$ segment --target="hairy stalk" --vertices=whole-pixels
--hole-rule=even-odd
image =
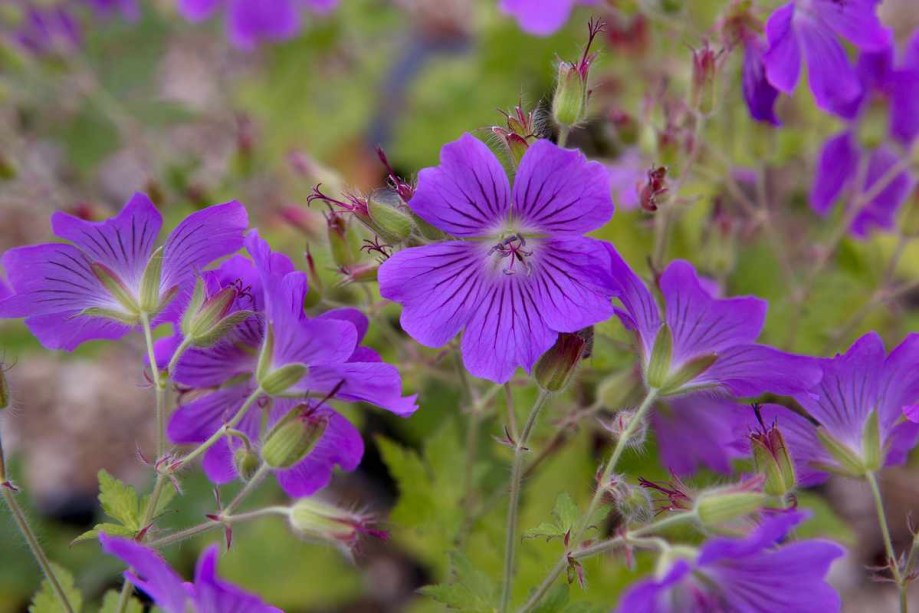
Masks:
[[[230,515],[245,499],[249,495],[258,487],[271,470],[264,462],[259,467],[254,475],[249,479],[223,511],[223,514]]]
[[[215,530],[229,524],[235,524],[273,515],[289,515],[289,507],[277,506],[272,506],[234,515],[222,514],[216,519],[152,540],[147,544],[151,547],[160,548],[181,542],[198,535]]]
[[[570,559],[578,560],[611,550],[624,545],[659,547],[659,539],[648,539],[642,538],[660,531],[666,528],[692,521],[695,517],[695,513],[679,513],[667,517],[622,535],[617,536],[571,552],[561,557],[544,580],[532,594],[524,606],[518,612],[525,613],[534,609],[551,588],[558,577],[569,565]]]
[[[557,138],[557,146],[561,148],[566,146],[567,141],[568,137],[570,133],[570,128],[564,125],[560,125]]]
[[[225,435],[227,430],[231,429],[236,427],[251,407],[259,398],[263,392],[260,387],[251,393],[237,412],[223,427],[219,429],[210,437],[177,462],[173,472],[178,471],[189,463],[202,455]]]
[[[899,607],[900,613],[907,613],[908,608],[907,599],[907,584],[900,570],[898,559],[895,552],[886,516],[883,500],[875,472],[867,472],[866,477],[871,489],[877,515],[892,576],[898,588],[899,594]]]
[[[59,600],[66,613],[73,613],[73,608],[62,587],[36,535],[29,524],[26,516],[16,500],[12,484],[8,483],[5,468],[2,447],[0,447],[0,491],[13,516],[14,520],[27,543],[35,559]]]
[[[508,509],[504,565],[504,579],[503,583],[500,610],[506,612],[509,606],[511,597],[514,569],[519,500],[524,463],[524,454],[529,437],[540,413],[549,398],[549,393],[541,389],[522,431],[515,442],[510,487],[510,497]]]
[[[156,399],[156,422],[155,429],[156,451],[155,459],[159,460],[165,454],[165,411],[167,382],[163,377],[156,361],[151,323],[148,314],[144,313],[140,317],[146,343],[147,352],[154,384]]]

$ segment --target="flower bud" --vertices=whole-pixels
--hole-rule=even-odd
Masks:
[[[755,468],[764,478],[763,488],[765,493],[772,496],[783,497],[795,489],[796,483],[796,471],[781,432],[775,424],[750,434],[751,447]]]
[[[334,212],[329,212],[326,217],[327,221],[327,233],[329,245],[333,260],[338,266],[350,266],[356,261],[356,257],[350,241],[348,223],[347,219],[343,216]]]
[[[667,186],[667,168],[663,166],[654,167],[648,171],[646,180],[641,186],[639,192],[639,199],[641,208],[648,212],[654,212],[658,209],[662,199],[670,189]]]
[[[200,279],[196,286],[191,300],[181,320],[180,325],[183,334],[194,347],[208,347],[212,346],[225,337],[238,325],[253,315],[252,311],[237,311],[233,313],[229,313],[239,293],[236,287],[230,286],[224,288],[209,298],[204,299],[204,289]]]
[[[290,363],[269,372],[263,376],[259,376],[258,381],[263,391],[268,395],[279,395],[286,391],[303,379],[308,370],[306,365],[298,363]]]
[[[888,140],[888,128],[889,120],[887,116],[888,112],[885,105],[877,103],[868,104],[867,110],[859,120],[855,132],[857,141],[863,149],[870,150],[875,149]]]
[[[256,473],[260,465],[260,458],[250,447],[244,446],[236,450],[234,454],[234,465],[238,473],[243,481],[249,481]]]
[[[286,469],[302,461],[315,447],[323,435],[328,424],[328,420],[324,417],[316,417],[308,413],[298,414],[301,409],[295,409],[288,418],[283,419],[277,423],[267,435],[262,450],[262,458],[267,466],[277,469]]]
[[[617,479],[615,483],[608,486],[605,493],[622,517],[626,524],[635,523],[644,523],[650,521],[653,516],[650,495],[647,489],[643,487],[636,487],[630,484],[624,479]]]
[[[704,492],[696,499],[695,512],[700,523],[707,528],[718,529],[724,528],[724,524],[750,515],[760,510],[767,501],[767,496],[760,492],[738,491],[726,491],[720,489]]]
[[[378,277],[379,264],[358,264],[353,266],[345,267],[340,268],[339,272],[343,277],[338,285],[349,285],[355,283],[361,283],[376,282]]]
[[[864,476],[866,472],[866,468],[865,463],[859,455],[847,445],[834,437],[822,426],[817,428],[817,437],[824,448],[836,464],[831,466],[820,466],[820,468],[845,476],[858,478]]]
[[[551,392],[557,392],[566,387],[579,362],[591,351],[593,339],[593,327],[588,327],[576,333],[560,333],[554,345],[537,361],[534,370],[534,376],[538,384],[545,390]]]
[[[604,22],[597,20],[591,20],[588,25],[589,37],[581,57],[576,63],[561,62],[559,66],[557,82],[552,104],[552,115],[558,125],[568,127],[576,125],[584,121],[587,115],[587,103],[589,95],[588,86],[588,81],[590,66],[596,58],[596,54],[589,51],[596,36],[605,28]]]
[[[367,535],[386,540],[388,536],[386,532],[374,528],[372,518],[368,515],[339,508],[333,505],[310,498],[297,500],[290,509],[289,520],[292,529],[302,536],[331,543],[349,552],[355,548],[362,536]]]
[[[305,251],[305,258],[307,266],[306,271],[308,282],[308,291],[304,301],[304,308],[310,308],[318,305],[322,298],[323,292],[323,285],[322,280],[317,270],[314,259],[308,245]]]
[[[373,192],[368,199],[368,206],[369,216],[372,223],[372,229],[386,242],[392,244],[399,244],[406,240],[411,234],[414,228],[414,224],[411,215],[401,210],[401,198],[395,191],[387,189],[380,189]]]
[[[690,95],[690,106],[704,115],[710,115],[714,108],[716,101],[716,79],[718,54],[710,47],[706,40],[700,49],[693,51],[693,62],[692,81]]]
[[[619,410],[609,419],[600,423],[612,436],[616,440],[620,440],[626,430],[631,427],[631,423],[637,417],[637,411],[633,410]],[[642,420],[631,434],[627,442],[627,447],[637,449],[643,447],[647,436],[648,426],[647,420]]]

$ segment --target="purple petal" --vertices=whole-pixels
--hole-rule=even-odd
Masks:
[[[808,68],[808,79],[818,107],[828,111],[858,98],[862,92],[862,86],[847,56],[844,48],[832,31],[817,21],[807,18],[795,19],[794,25],[802,47]]]
[[[887,230],[894,228],[896,215],[899,208],[910,194],[915,186],[915,180],[907,171],[898,175],[861,211],[852,224],[852,234],[858,237],[865,237],[871,229],[876,228]],[[883,178],[901,161],[901,157],[886,146],[882,146],[872,151],[869,158],[864,192],[870,191],[873,185]]]
[[[225,0],[179,0],[178,5],[179,11],[183,17],[191,21],[196,22],[205,20],[211,17],[216,11],[220,7],[224,4]]]
[[[330,310],[320,315],[315,319],[318,321],[329,319],[340,321],[346,321],[352,324],[357,332],[357,343],[362,342],[369,328],[369,321],[366,315],[358,309],[349,307],[347,308],[341,308]]]
[[[616,286],[617,297],[624,306],[624,310],[617,310],[617,315],[628,329],[636,331],[640,339],[645,361],[649,359],[656,335],[662,324],[658,305],[645,283],[640,279],[612,246],[607,244],[606,247],[611,259],[611,268],[612,278]]]
[[[724,299],[714,299],[702,286],[694,268],[687,262],[678,260],[671,263],[660,278],[659,285],[665,301],[666,320],[673,334],[673,359],[675,366],[694,356],[709,354],[719,354],[726,349],[738,345],[754,342],[762,329],[768,304],[759,298],[743,297]]]
[[[709,540],[701,550],[698,560],[699,566],[706,566],[726,560],[734,561],[740,558],[758,554],[781,542],[793,528],[809,517],[809,513],[791,511],[776,514],[769,517],[746,537],[740,538],[717,537]]]
[[[351,322],[328,318],[324,320],[307,320],[303,314],[302,295],[297,289],[290,290],[290,283],[282,283],[281,295],[269,301],[268,320],[275,330],[274,341],[273,366],[277,368],[290,363],[298,363],[311,366],[318,365],[339,364],[348,360],[357,346],[357,332]],[[291,292],[301,297],[300,301],[293,304],[281,305],[283,295]],[[289,276],[284,281],[297,281],[297,277]],[[266,288],[266,296],[271,292],[270,288]]]
[[[531,34],[539,36],[547,36],[557,31],[566,23],[574,5],[575,0],[501,0],[499,7],[501,11],[515,18],[518,22],[521,29]]]
[[[824,144],[821,150],[810,197],[811,207],[820,215],[828,214],[833,204],[845,186],[857,172],[859,154],[853,133],[847,131],[830,138]]]
[[[197,388],[216,387],[236,376],[255,373],[258,355],[258,346],[238,343],[231,339],[219,343],[209,348],[195,348],[187,350],[180,358],[172,375],[174,380],[183,385]]]
[[[874,51],[881,50],[891,45],[893,39],[891,30],[882,24],[877,15],[878,0],[810,0],[812,11],[818,14],[820,19],[837,34],[846,39],[859,49],[866,51]]]
[[[178,406],[171,418],[167,430],[170,440],[176,443],[192,443],[204,441],[231,419],[241,407],[253,390],[251,384],[243,384],[210,392]],[[245,430],[249,424],[239,424],[236,429]],[[252,415],[258,411],[250,411]]]
[[[153,550],[129,539],[100,534],[99,538],[104,552],[119,558],[133,570],[125,573],[125,577],[151,597],[156,604],[168,613],[185,613],[189,594],[189,584],[183,582],[179,575]]]
[[[706,613],[701,607],[706,603],[696,600],[705,596],[698,593],[690,595],[687,599],[685,592],[680,593],[680,584],[692,573],[692,568],[687,560],[677,559],[662,578],[658,579],[653,577],[633,584],[623,595],[616,609],[617,613]]]
[[[768,391],[778,394],[802,394],[820,381],[821,371],[818,361],[813,358],[786,353],[764,345],[751,344],[731,347],[719,353],[716,362],[706,371],[692,382],[696,385],[710,384],[723,387],[736,396],[744,397],[755,396]]]
[[[793,92],[799,79],[801,66],[801,54],[797,38],[792,23],[795,11],[795,3],[791,1],[775,10],[769,18],[766,24],[765,29],[769,47],[763,57],[766,73],[769,82],[780,91],[789,94]]]
[[[905,408],[919,401],[919,379],[916,375],[916,369],[919,364],[919,334],[914,333],[909,335],[890,354],[885,361],[879,392],[880,397],[877,406],[879,416],[882,426],[890,427],[901,418]]]
[[[217,545],[211,545],[202,553],[196,568],[194,590],[194,610],[198,613],[222,613],[235,612],[258,613],[283,613],[280,609],[266,604],[261,598],[219,578],[216,574]]]
[[[403,397],[401,377],[394,366],[380,362],[369,362],[363,363],[350,362],[329,366],[322,365],[310,367],[303,388],[312,392],[327,393],[335,392],[334,397],[345,400],[368,403],[383,408],[403,417],[410,415],[418,408],[414,396]]]
[[[162,226],[162,217],[146,194],[136,193],[117,216],[102,222],[89,222],[63,212],[57,212],[51,217],[52,229],[56,235],[72,242],[84,253],[90,261],[103,264],[112,270],[131,288],[137,288]]]
[[[263,0],[229,0],[227,26],[231,42],[238,48],[244,50],[251,50],[260,42],[276,42],[293,38],[301,27],[300,11],[293,0],[273,0],[268,3]]]
[[[322,489],[329,483],[335,465],[348,472],[355,470],[360,463],[364,450],[363,441],[359,432],[348,420],[326,406],[317,409],[329,419],[328,425],[317,445],[304,460],[289,469],[276,472],[277,479],[285,493],[294,498],[309,496]]]
[[[401,327],[415,340],[425,346],[438,347],[448,342],[465,326],[482,297],[483,289],[480,279],[484,258],[478,245],[470,242],[448,241],[435,244],[401,250],[384,262],[378,273],[381,295],[385,298],[402,304]]]
[[[904,145],[910,145],[919,134],[919,59],[916,59],[917,66],[909,70],[903,70],[895,71],[887,81],[888,94],[890,99],[890,124],[891,134]],[[917,55],[919,55],[919,42],[917,44]],[[915,37],[918,42],[919,37]]]
[[[746,41],[742,77],[742,87],[744,98],[751,116],[756,120],[776,125],[780,125],[774,109],[779,92],[767,79],[763,55],[765,51],[765,43],[758,38],[751,38]]]
[[[416,214],[439,229],[455,236],[479,236],[486,233],[506,216],[510,208],[510,187],[503,167],[486,145],[469,134],[464,134],[460,139],[444,146],[441,151],[440,166],[424,169],[419,173],[417,190],[408,205]]]
[[[211,446],[205,453],[201,462],[203,472],[210,482],[216,485],[221,485],[229,483],[237,479],[238,473],[234,459],[236,445],[232,448],[228,439],[224,437]]]
[[[610,180],[608,173],[600,162],[588,161],[580,151],[561,148],[548,140],[540,139],[528,148],[519,165],[513,188],[513,211],[515,219],[519,219],[527,229],[555,234],[583,234],[598,228],[610,220],[613,214]]]

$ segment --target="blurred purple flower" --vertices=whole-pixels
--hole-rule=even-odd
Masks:
[[[880,443],[885,466],[902,464],[919,438],[919,424],[904,420],[903,412],[919,400],[919,334],[910,335],[888,355],[880,337],[872,332],[857,340],[847,352],[830,359],[820,360],[824,373],[822,381],[807,393],[794,395],[800,404],[825,432],[847,447],[858,457],[864,457],[863,437],[866,424],[872,411],[877,411]],[[775,405],[766,405],[761,408],[762,419],[769,424],[774,420],[782,432],[802,486],[818,485],[829,477],[825,468],[840,467],[819,441],[817,425],[788,409]]]
[[[63,4],[43,6],[28,4],[23,6],[22,19],[8,31],[0,32],[4,38],[8,38],[25,51],[37,56],[67,55],[80,47],[82,40],[82,35],[79,23],[71,7]]]
[[[185,582],[155,550],[128,539],[101,534],[99,538],[105,552],[122,560],[131,570],[125,571],[125,579],[130,581],[149,596],[157,606],[167,613],[186,613],[191,610],[200,613],[224,613],[230,611],[245,611],[249,613],[282,613],[281,609],[266,604],[261,598],[219,578],[216,573],[217,546],[213,545],[207,548],[199,558],[193,582]]]
[[[657,577],[644,580],[632,586],[623,596],[617,610],[621,613],[706,613],[718,611],[754,612],[765,611],[794,611],[800,613],[829,613],[840,610],[840,597],[825,579],[833,560],[844,554],[843,548],[832,542],[813,539],[783,544],[784,539],[792,528],[807,517],[804,513],[784,513],[765,520],[759,528],[744,538],[711,538],[703,545],[694,559],[677,558]]]
[[[744,41],[744,59],[742,77],[742,89],[745,102],[752,117],[757,120],[774,125],[781,125],[775,113],[774,108],[779,92],[767,79],[765,66],[763,57],[766,50],[766,42],[756,35],[749,35]]]
[[[91,7],[96,14],[101,17],[109,17],[118,14],[125,19],[129,21],[134,21],[140,18],[140,8],[137,0],[80,0],[84,3]]]
[[[639,190],[640,186],[645,179],[647,170],[637,146],[625,150],[614,161],[606,163],[611,185],[613,201],[619,209],[628,211],[637,209],[640,205]]]
[[[465,327],[461,345],[464,364],[473,375],[505,383],[519,366],[529,371],[539,357],[552,346],[560,332],[574,332],[608,318],[613,314],[609,258],[603,242],[582,235],[603,225],[613,213],[608,172],[599,162],[588,162],[580,152],[563,149],[543,139],[531,144],[520,163],[512,189],[502,165],[484,144],[468,134],[441,149],[441,166],[420,171],[417,190],[409,205],[417,215],[441,230],[461,239],[401,250],[388,259],[379,270],[381,295],[403,305],[401,323],[406,332],[423,345],[436,347],[444,345]]]
[[[879,0],[793,0],[776,9],[767,21],[766,31],[769,47],[763,58],[768,80],[778,90],[788,94],[794,91],[800,76],[802,51],[807,67],[810,86],[819,107],[828,110],[859,97],[862,88],[857,75],[850,64],[840,38],[847,40],[860,50],[867,51],[883,50],[892,40],[891,31],[880,22],[876,13]]]
[[[339,0],[179,0],[179,11],[187,19],[193,22],[198,22],[210,18],[220,9],[226,9],[226,27],[229,39],[237,47],[244,50],[253,50],[258,44],[288,40],[296,36],[302,26],[301,19],[303,11],[307,9],[317,13],[328,13],[337,6]]]
[[[559,30],[567,21],[572,11],[576,5],[595,5],[598,0],[500,0],[499,8],[502,12],[515,18],[521,29],[528,33],[539,36],[547,36]]]
[[[69,243],[49,243],[11,249],[1,258],[14,294],[0,303],[0,318],[25,318],[26,324],[46,348],[71,350],[86,341],[94,339],[117,339],[137,328],[143,310],[142,280],[150,262],[162,224],[162,217],[148,197],[138,193],[131,198],[117,216],[103,222],[90,222],[62,212],[55,213],[51,220],[54,234]],[[147,314],[156,326],[187,300],[199,272],[214,261],[239,249],[248,220],[246,211],[240,203],[234,201],[192,213],[169,234],[162,248],[161,271],[152,278],[155,304]]]
[[[614,249],[608,246],[613,262],[612,276],[618,286],[619,297],[624,308],[616,311],[624,325],[638,335],[644,370],[647,376],[655,341],[666,325],[672,336],[672,348],[667,377],[679,377],[681,373],[691,372],[705,362],[711,364],[685,381],[675,390],[668,390],[668,395],[685,394],[703,390],[724,391],[737,396],[751,396],[766,392],[789,394],[802,392],[814,386],[820,379],[820,367],[814,359],[786,353],[755,342],[764,325],[767,303],[755,297],[715,298],[703,285],[692,266],[687,262],[678,260],[671,263],[661,276],[658,284],[664,300],[663,318],[654,296]]]
[[[812,208],[821,215],[827,215],[838,197],[848,189],[858,189],[858,193],[869,192],[882,177],[886,177],[908,151],[919,132],[919,33],[915,33],[906,46],[900,63],[895,66],[893,47],[881,50],[861,53],[856,70],[863,92],[853,100],[835,106],[832,110],[848,122],[847,129],[826,141],[821,150],[810,199]],[[915,179],[911,173],[904,171],[898,175],[868,203],[854,219],[851,230],[855,236],[864,237],[874,227],[888,230],[894,226],[896,212],[915,186]],[[869,109],[879,102],[884,102],[889,110],[888,131],[891,141],[884,140],[873,147],[865,147],[859,140],[858,130],[861,123],[873,121],[873,117],[867,116]],[[863,159],[867,165],[862,185],[854,185]]]

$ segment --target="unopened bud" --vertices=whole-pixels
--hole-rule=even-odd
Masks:
[[[637,449],[643,446],[647,437],[648,425],[647,420],[643,420],[635,426],[631,425],[637,416],[637,411],[633,410],[622,410],[617,412],[609,419],[600,423],[611,435],[616,441],[621,440],[626,431],[633,428],[626,443],[627,447]]]
[[[211,347],[232,332],[237,325],[255,314],[251,311],[243,311],[229,312],[239,294],[235,286],[226,287],[205,300],[203,296],[204,292],[203,284],[200,280],[195,288],[192,298],[180,324],[181,330],[193,347]]]
[[[695,512],[700,523],[707,528],[722,529],[726,523],[746,517],[760,510],[767,501],[767,496],[760,492],[711,490],[700,494],[696,501]]]
[[[236,450],[234,454],[234,465],[238,474],[243,481],[249,481],[257,472],[260,465],[260,458],[250,447],[246,446]]]
[[[308,291],[304,300],[304,308],[310,308],[318,305],[322,298],[323,290],[323,285],[322,280],[317,270],[314,259],[308,245],[305,251],[305,258],[307,266],[306,271],[308,282]]]
[[[279,395],[286,391],[301,381],[306,374],[308,369],[304,364],[296,363],[290,363],[269,372],[258,379],[259,384],[264,392],[268,395]]]
[[[164,305],[160,304],[160,297],[163,261],[163,247],[161,246],[155,250],[150,257],[142,275],[140,289],[140,307],[141,311],[150,315],[154,314],[160,311]]]
[[[323,416],[317,416],[309,413],[299,414],[300,409],[295,409],[294,413],[288,418],[283,419],[277,423],[267,435],[262,450],[262,458],[267,466],[278,469],[285,469],[295,465],[308,456],[322,437],[328,424],[328,419]]]
[[[835,473],[850,477],[863,477],[867,470],[864,460],[853,449],[830,434],[823,426],[817,428],[817,436],[821,444],[828,453],[835,464],[831,466],[820,466],[821,469],[825,469]]]
[[[857,141],[861,147],[866,150],[872,150],[877,148],[888,140],[888,128],[889,120],[886,105],[874,102],[868,105],[867,109],[858,121],[855,133]]]
[[[356,547],[362,536],[370,536],[386,540],[387,532],[375,529],[372,517],[364,514],[339,508],[333,505],[314,499],[307,498],[296,501],[290,509],[289,520],[292,530],[304,537],[332,543],[348,553]]]
[[[624,479],[617,479],[615,484],[607,488],[606,494],[621,516],[626,524],[635,523],[644,523],[650,521],[653,515],[650,495],[647,489],[643,487],[636,487],[630,484]]]
[[[588,86],[588,80],[591,63],[596,59],[596,54],[590,52],[591,46],[598,33],[606,27],[603,21],[593,20],[589,24],[589,38],[581,57],[576,63],[561,62],[558,69],[558,77],[552,105],[552,111],[553,117],[558,125],[568,127],[576,125],[584,121],[587,115],[587,104],[589,95]]]
[[[709,115],[714,109],[716,102],[716,80],[718,55],[710,46],[706,40],[700,49],[693,51],[693,64],[690,105],[703,115]]]
[[[401,210],[402,202],[401,198],[395,191],[387,189],[380,189],[373,192],[368,199],[368,209],[373,230],[387,243],[395,245],[403,242],[410,236],[414,228],[414,224],[411,215]]]
[[[342,215],[333,212],[326,215],[327,223],[327,232],[331,254],[335,263],[339,266],[349,266],[356,261],[356,256],[349,237],[349,227],[348,220]]]
[[[772,496],[783,497],[795,489],[796,485],[796,472],[782,433],[777,426],[774,424],[759,431],[751,433],[750,438],[752,454],[756,470],[764,477],[763,489],[765,493]]]
[[[639,192],[639,201],[642,209],[649,212],[655,212],[662,203],[663,198],[669,190],[667,183],[667,168],[663,166],[657,166],[650,169],[647,174],[646,180],[641,186]]]
[[[566,387],[581,359],[591,351],[593,339],[593,327],[588,327],[576,333],[560,333],[554,345],[537,361],[534,370],[534,376],[538,384],[545,390],[551,392],[557,392]]]
[[[355,283],[361,283],[376,282],[378,277],[379,264],[359,264],[348,267],[343,267],[338,271],[343,275],[339,285],[347,285]]]

